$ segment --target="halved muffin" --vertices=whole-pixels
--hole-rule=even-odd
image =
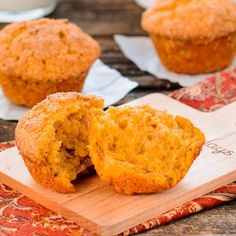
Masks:
[[[87,125],[89,113],[95,113],[103,109],[104,104],[102,99],[91,95],[84,95],[74,92],[68,93],[57,93],[49,96],[40,103],[35,106],[21,119],[17,125],[15,133],[16,143],[19,150],[32,177],[38,182],[47,187],[49,187],[58,192],[71,192],[75,191],[75,187],[73,183],[77,176],[87,170],[92,164],[88,151],[88,130]]]
[[[89,132],[89,149],[91,158],[96,170],[102,181],[111,186],[118,192],[126,194],[145,193],[158,192],[169,189],[177,184],[186,174],[196,157],[198,156],[205,141],[204,134],[187,119],[177,116],[175,117],[165,112],[154,109],[146,105],[135,107],[111,107],[105,112],[100,111],[100,114],[93,114],[90,121]]]

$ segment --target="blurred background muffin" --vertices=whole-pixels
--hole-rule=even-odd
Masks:
[[[23,105],[31,107],[41,101],[48,95],[57,92],[81,91],[87,74],[94,61],[100,56],[100,48],[96,41],[74,24],[70,23],[66,20],[44,19],[30,21],[11,24],[7,26],[0,31],[0,84],[6,97],[15,104]]]
[[[231,0],[166,0],[162,1],[158,1],[155,6],[144,13],[142,19],[142,26],[150,35],[161,60],[164,65],[170,70],[179,73],[195,74],[213,72],[221,69],[231,64],[236,52],[236,4]]]

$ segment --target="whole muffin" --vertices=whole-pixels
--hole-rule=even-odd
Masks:
[[[156,110],[146,105],[135,107],[118,107],[120,108],[111,107],[105,112],[100,111],[101,114],[97,113],[92,115],[89,127],[89,152],[96,170],[98,174],[104,182],[111,186],[118,192],[126,194],[144,193],[159,192],[170,188],[176,185],[186,174],[191,165],[200,152],[205,140],[203,133],[188,120],[179,116],[174,117],[168,113]]]
[[[19,23],[15,23],[8,25],[0,31],[0,84],[5,95],[12,103],[31,107],[41,101],[48,95],[57,92],[81,91],[87,74],[95,59],[99,57],[100,53],[99,44],[74,24],[70,23],[66,20],[43,19]]]
[[[170,70],[179,73],[184,73],[193,74],[213,72],[221,69],[231,64],[236,52],[236,4],[231,0],[165,0],[157,2],[156,6],[148,10],[143,14],[142,21],[142,26],[149,34],[155,46],[157,52],[163,64]]]
[[[74,92],[68,93],[57,93],[49,96],[44,100],[35,106],[21,119],[17,125],[15,133],[16,143],[19,150],[31,175],[37,182],[58,192],[75,192],[75,187],[74,182],[77,178],[77,176],[83,174],[92,164],[88,151],[88,129],[87,125],[88,119],[90,113],[95,113],[103,109],[104,104],[102,99],[91,95],[84,95]]]

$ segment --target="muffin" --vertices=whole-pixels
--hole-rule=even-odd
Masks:
[[[83,87],[84,81],[89,70],[95,60],[100,54],[100,48],[96,41],[74,24],[70,23],[66,20],[43,19],[25,22],[15,23],[8,25],[0,31],[0,84],[6,97],[15,104],[31,107],[41,101],[48,95],[57,92],[68,92],[73,91],[80,92]]]
[[[92,164],[91,160],[88,154],[88,137],[87,120],[90,113],[95,113],[103,109],[103,100],[97,97],[88,95],[84,95],[74,92],[68,93],[57,93],[49,96],[44,100],[35,106],[21,119],[17,125],[15,133],[16,143],[19,150],[31,175],[37,182],[58,192],[75,192],[75,187],[74,182],[79,174],[83,174]]]
[[[147,31],[151,38],[161,61],[170,70],[179,73],[193,74],[213,72],[221,69],[231,64],[236,52],[236,4],[231,0],[165,0],[157,2],[154,7],[146,11],[142,17],[142,28]]]
[[[191,165],[200,152],[205,140],[204,134],[187,119],[178,116],[174,117],[168,113],[154,109],[146,105],[135,107],[118,107],[120,108],[111,107],[105,112],[94,114],[91,119],[89,127],[89,150],[92,161],[98,174],[105,183],[113,187],[117,192],[126,194],[145,193],[159,192],[170,188],[176,185],[186,174]]]

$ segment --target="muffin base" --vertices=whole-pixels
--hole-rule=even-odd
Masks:
[[[54,82],[50,81],[42,82],[27,81],[20,79],[22,78],[8,77],[0,74],[0,82],[4,95],[14,104],[19,105],[23,105],[27,107],[32,107],[43,100],[50,94],[58,92],[81,92],[85,79],[87,75],[87,72],[84,72],[77,77],[64,80],[60,82]]]
[[[152,34],[150,36],[154,44],[156,50],[159,56],[162,63],[171,71],[179,73],[188,74],[196,74],[213,72],[221,69],[230,65],[232,62],[236,52],[236,31],[235,33],[220,37],[212,40],[206,39],[183,40],[177,39],[173,39]]]

